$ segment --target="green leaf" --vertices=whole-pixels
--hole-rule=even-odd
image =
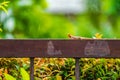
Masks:
[[[16,80],[14,77],[8,74],[4,73],[5,79],[8,80]]]
[[[75,80],[76,79],[75,76],[71,76],[72,80]]]
[[[30,77],[28,73],[27,74],[27,70],[26,72],[24,68],[20,68],[20,73],[22,76],[23,80],[30,80]]]
[[[2,6],[0,6],[0,7],[4,12],[8,14],[8,12],[6,8]]]
[[[9,2],[10,1],[5,1],[0,4],[0,9],[1,9],[6,13],[8,13],[7,9],[4,7],[7,7]]]
[[[0,77],[0,80],[2,80],[2,77]]]
[[[11,1],[5,1],[1,4],[7,4]]]
[[[7,7],[9,2],[10,1],[6,1],[1,4],[2,5]]]
[[[58,75],[56,75],[56,80],[62,80],[62,76]]]
[[[2,32],[2,29],[0,27],[0,32]]]

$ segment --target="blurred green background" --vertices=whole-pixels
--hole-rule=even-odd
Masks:
[[[57,13],[47,11],[47,10],[50,6],[50,3],[49,5],[48,0],[9,0],[10,2],[8,8],[8,13],[7,15],[4,11],[0,10],[0,22],[2,25],[0,26],[3,30],[4,31],[0,33],[0,37],[9,39],[8,38],[12,39],[17,38],[68,38],[67,35],[69,33],[74,35],[88,37],[92,37],[95,33],[99,33],[103,34],[103,37],[106,38],[118,38],[120,37],[119,32],[120,34],[120,26],[119,28],[120,22],[120,0],[80,0],[85,2],[81,5],[81,9],[84,9],[80,12],[66,13],[65,12]],[[69,0],[63,5],[60,6],[64,6],[70,3],[71,0],[69,2]],[[0,0],[2,2],[8,0]],[[55,1],[53,0],[52,0],[53,2]]]
[[[103,34],[103,38],[119,38],[120,29],[119,24],[120,26],[120,0],[4,0],[0,0],[0,5],[1,5],[3,1],[10,1],[7,8],[8,12],[8,14],[7,14],[0,8],[0,27],[3,31],[0,34],[0,38],[6,39],[35,38],[35,39],[42,38],[68,38],[67,34],[69,33],[73,35],[80,36],[88,37],[92,38],[93,37],[95,33],[99,33]],[[104,59],[86,58],[84,59],[80,59],[80,70],[81,79],[86,80],[84,79],[88,80],[97,79],[95,80],[110,79],[115,80],[120,77],[120,67],[119,69],[120,63],[119,65],[120,61],[119,59]],[[50,75],[53,79],[58,74],[64,78],[69,78],[74,77],[74,73],[75,63],[74,59],[61,59],[57,58],[51,59],[52,58],[45,59],[47,58],[42,59],[36,58],[37,59],[35,65],[35,74],[36,80],[38,79],[36,78],[41,78],[43,79],[41,74],[46,75],[48,75],[48,76],[44,78],[48,78],[50,76],[46,73],[46,68],[50,68],[49,67],[50,64],[52,68],[51,71],[53,74]],[[21,77],[19,73],[19,68],[22,66],[27,72],[29,68],[29,59],[7,59],[1,58],[0,64],[1,64],[0,70],[3,66],[3,68],[2,72],[6,70],[10,73],[9,74],[20,80],[21,80]],[[54,10],[57,10],[55,11],[50,11],[50,6],[54,6]],[[56,70],[60,71],[56,74],[53,73]],[[5,62],[9,62],[8,65],[3,65],[3,63],[7,63]],[[58,5],[62,7],[61,9],[58,9]],[[10,62],[13,67],[9,66]],[[52,5],[48,2],[52,1]],[[61,3],[65,4],[60,4],[60,3],[59,1],[63,1]],[[19,61],[22,64],[18,65]],[[41,72],[41,68],[43,69],[42,73],[39,72]],[[41,63],[42,65],[44,67],[41,67]],[[41,60],[42,62],[38,61]],[[38,64],[36,63],[41,62]],[[48,66],[45,65],[48,64]],[[78,1],[79,3],[76,2]],[[63,11],[61,10],[64,9]]]

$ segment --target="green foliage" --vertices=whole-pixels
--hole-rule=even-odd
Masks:
[[[2,32],[2,29],[0,27],[0,32]]]
[[[22,78],[20,79],[25,80],[30,80],[29,74],[26,72],[24,68],[20,68],[20,72],[22,76]],[[15,80],[17,79],[12,76],[6,73],[4,73],[5,79],[8,80]]]
[[[75,69],[75,60],[71,58],[66,58],[68,59],[64,58],[36,58],[35,61],[34,67],[35,73],[34,71],[35,79],[36,80],[75,80],[75,71],[74,73]],[[109,79],[114,80],[116,80],[120,78],[120,59],[115,59],[111,58],[111,59],[100,58],[94,59],[96,58],[81,58],[80,61],[80,79],[83,80],[111,80]],[[28,72],[26,72],[25,68],[21,68],[21,66],[18,70],[11,69],[13,68],[8,68],[11,66],[5,65],[9,67],[6,68],[4,65],[5,68],[5,69],[0,68],[0,73],[3,72],[4,76],[7,80],[11,80],[10,79],[14,80],[15,77],[18,80],[30,80]],[[16,76],[13,74],[14,73],[19,74],[19,76]],[[25,61],[27,60],[28,61],[27,59],[20,59]],[[11,63],[6,63],[6,62],[4,63],[9,64]],[[12,70],[14,72],[12,73],[11,72]],[[19,66],[18,63],[17,65]],[[18,59],[17,61],[19,61]],[[3,65],[5,64],[1,64]],[[21,65],[23,65],[22,63]],[[17,71],[17,73],[15,72]],[[12,64],[13,66],[13,63]]]
[[[96,32],[101,33],[105,36],[102,37],[109,38],[118,38],[120,37],[119,33],[120,29],[119,26],[120,22],[119,11],[120,8],[119,7],[120,1],[118,0],[86,0],[86,4],[85,2],[86,7],[86,11],[82,13],[76,14],[59,14],[51,13],[47,12],[47,7],[48,9],[49,5],[46,1],[47,0],[27,0],[26,2],[19,0],[14,0],[10,3],[9,7],[10,13],[11,15],[3,20],[2,22],[3,24],[2,28],[3,30],[2,34],[0,34],[3,38],[7,38],[6,36],[8,33],[12,35],[15,38],[66,38],[66,36],[69,32],[70,33],[74,35],[78,35],[86,37],[92,37]],[[8,30],[9,26],[7,20],[11,19],[12,17],[13,25],[14,23],[12,32]],[[8,1],[5,2],[7,2],[6,5],[8,5]],[[3,7],[6,9],[6,6]],[[10,21],[9,23],[11,23]],[[2,1],[1,2],[2,4]],[[28,3],[30,4],[27,4]]]
[[[8,7],[8,5],[9,1],[5,1],[1,2],[0,0],[0,10],[3,10],[6,14],[8,14],[8,10],[5,8]],[[0,21],[0,27],[3,26],[2,25]],[[2,32],[2,28],[0,28],[0,31],[1,32]],[[0,18],[1,18],[1,11],[0,12]],[[0,19],[0,20],[1,20],[1,19]]]
[[[1,3],[0,4],[0,9],[1,9],[6,13],[8,13],[7,9],[5,8],[9,6],[8,5],[9,1],[5,1]]]
[[[29,59],[27,58],[0,58],[0,78],[2,76],[3,78],[4,74],[4,73],[8,74],[12,76],[18,80],[22,80],[22,76],[24,79],[25,77],[21,75],[25,74],[27,79],[27,77],[28,77],[26,72],[22,69],[20,68],[23,67],[29,74]]]
[[[17,80],[15,78],[8,74],[4,73],[5,79],[8,80]]]
[[[120,59],[115,58],[117,59],[110,58],[112,59],[99,58],[95,59],[97,58],[81,58],[80,61],[80,80],[118,80],[120,77],[120,70],[119,65],[120,67]],[[61,59],[63,58],[57,59],[59,58],[49,58],[51,59],[46,58],[42,58],[38,60],[34,60],[36,61],[35,66],[35,80],[55,80],[59,79],[66,80],[75,80],[75,76],[74,72],[75,68],[75,60],[71,58],[65,59],[67,58]],[[62,62],[62,66],[61,64]]]
[[[38,80],[65,80],[74,79],[75,78],[74,73],[75,67],[75,63],[74,59],[70,58],[66,59],[67,58],[48,58],[50,59],[46,58],[41,58],[38,60],[36,60],[35,69],[35,79]]]
[[[120,78],[120,68],[117,66],[120,66],[120,60],[118,59],[112,59],[98,58],[99,59],[91,58],[83,58],[81,59],[80,60],[80,74],[81,72],[80,76],[81,80],[94,80],[92,79],[99,80],[97,79],[103,80],[107,80],[111,79],[112,80],[116,80]]]
[[[25,70],[24,68],[20,68],[20,74],[22,75],[22,79],[25,80],[30,80],[30,76],[29,75]]]

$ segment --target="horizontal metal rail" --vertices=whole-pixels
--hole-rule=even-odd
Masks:
[[[56,58],[58,57],[65,58],[69,57],[74,58],[79,57],[77,58],[84,57],[120,57],[120,40],[0,40],[0,57],[45,57],[47,58],[52,57],[56,57]],[[102,52],[104,53],[101,53]]]
[[[31,64],[30,65],[30,74],[31,80],[34,80],[34,59],[35,57],[46,58],[75,58],[76,64],[75,72],[76,80],[78,80],[80,79],[79,66],[79,58],[83,57],[92,58],[90,57],[99,58],[97,57],[102,58],[116,58],[120,57],[120,40],[110,40],[102,39],[104,40],[98,39],[99,40],[94,39],[90,39],[86,40],[87,39],[79,40],[64,40],[66,39],[60,40],[55,40],[51,39],[45,40],[12,40],[2,40],[1,38],[0,43],[0,57],[29,57],[30,59]]]

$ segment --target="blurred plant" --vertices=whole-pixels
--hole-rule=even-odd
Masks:
[[[4,2],[0,3],[0,9],[1,9],[6,13],[8,13],[7,9],[5,8],[9,6],[8,5],[9,1],[2,1]]]
[[[75,65],[74,67],[75,63],[74,59],[68,58],[69,59],[63,58],[48,58],[50,59],[46,58],[40,58],[42,63],[40,64],[36,63],[35,66],[35,79],[38,80],[68,80],[69,79],[74,80],[75,78],[74,73]],[[36,60],[38,59],[37,57]],[[45,62],[42,62],[43,61]]]
[[[81,75],[80,73],[80,79],[83,80],[94,80],[92,79],[99,80],[118,80],[120,77],[120,68],[117,66],[120,66],[120,59],[115,58],[117,59],[110,58],[112,59],[98,58],[99,59],[91,58],[81,58],[80,60],[80,64],[81,68],[80,66],[80,71]]]
[[[24,68],[20,68],[20,74],[22,75],[22,79],[25,80],[30,80],[30,77],[27,71],[26,72]]]
[[[17,80],[15,78],[8,74],[4,73],[5,79],[8,80]]]
[[[8,14],[8,10],[5,8],[8,7],[8,3],[9,3],[9,1],[3,1],[3,2],[0,2],[0,10],[3,10],[6,14]],[[0,21],[0,27],[2,26],[2,24],[1,21]],[[1,11],[0,11],[0,18],[1,18]],[[2,29],[0,28],[0,32],[2,32]],[[1,19],[0,20],[1,20]]]
[[[95,39],[102,39],[102,37],[103,35],[99,33],[96,33],[94,37],[92,38]]]
[[[26,72],[24,68],[20,68],[20,72],[22,76],[22,80],[30,80],[29,74]],[[15,80],[17,79],[12,76],[6,73],[4,73],[5,79],[8,80]]]
[[[29,63],[29,58],[0,58],[0,77],[3,78],[4,78],[4,73],[8,74],[12,76],[18,80],[21,80],[23,76],[21,74],[21,67],[23,67],[29,74],[29,65],[30,61]],[[23,70],[22,73],[24,72]]]

